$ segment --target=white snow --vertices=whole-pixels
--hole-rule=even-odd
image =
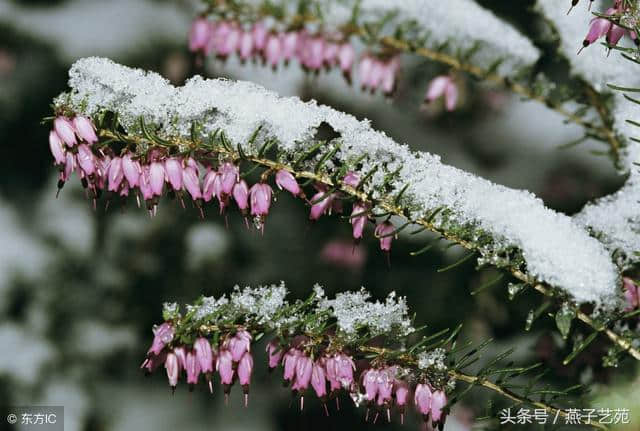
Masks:
[[[375,166],[380,167],[365,189],[378,198],[388,194],[380,188],[384,175],[400,168],[399,177],[391,183],[393,197],[406,183],[411,184],[402,197],[413,218],[425,216],[429,211],[443,206],[451,211],[450,220],[460,225],[472,225],[494,237],[494,246],[480,250],[486,260],[495,261],[497,252],[509,247],[516,247],[522,251],[529,274],[540,280],[564,289],[580,302],[612,303],[618,280],[616,269],[605,248],[568,217],[546,208],[542,201],[529,192],[510,189],[490,182],[440,162],[439,157],[426,153],[411,152],[407,146],[398,144],[381,132],[374,131],[368,123],[314,102],[304,103],[297,98],[280,98],[275,94],[251,83],[193,78],[183,88],[175,88],[156,74],[128,68],[100,58],[86,58],[78,61],[70,70],[72,93],[60,95],[56,104],[68,104],[76,111],[92,115],[102,110],[118,111],[125,127],[135,134],[137,121],[140,116],[159,127],[158,132],[163,137],[177,136],[188,137],[192,121],[198,120],[206,133],[221,127],[234,145],[243,144],[246,153],[255,153],[265,139],[276,138],[279,142],[279,149],[291,157],[308,147],[317,127],[324,121],[341,134],[341,149],[336,155],[343,162],[366,156],[360,169],[361,176]],[[248,146],[247,141],[259,125],[264,127],[252,148]],[[435,222],[444,223],[440,217]]]

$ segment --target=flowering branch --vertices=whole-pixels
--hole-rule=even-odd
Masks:
[[[418,413],[441,429],[451,407],[466,391],[453,395],[456,380],[487,388],[519,404],[528,404],[564,417],[566,412],[521,395],[488,380],[487,376],[492,373],[507,374],[512,378],[538,367],[491,369],[506,354],[494,359],[475,377],[459,370],[476,361],[478,348],[469,351],[456,360],[452,350],[447,352],[444,348],[454,346],[459,329],[448,335],[446,330],[420,339],[412,345],[408,341],[420,331],[413,327],[404,298],[397,298],[393,292],[382,302],[373,302],[366,291],[337,294],[334,300],[327,298],[320,286],[316,285],[313,294],[305,301],[287,302],[284,284],[253,289],[236,287],[230,297],[202,297],[193,305],[187,305],[184,316],[177,304],[165,304],[163,315],[165,322],[154,328],[154,340],[141,367],[150,373],[164,365],[171,388],[175,389],[183,373],[192,390],[203,375],[213,394],[215,370],[219,376],[227,400],[232,387],[237,381],[242,388],[246,407],[254,365],[253,343],[270,333],[273,338],[266,346],[269,369],[283,367],[283,378],[300,400],[300,408],[304,409],[304,398],[310,386],[322,403],[328,416],[328,401],[335,399],[338,406],[341,393],[346,392],[358,407],[363,402],[367,407],[366,421],[372,416],[374,423],[381,414],[390,422],[392,409],[399,411],[402,423],[411,398]],[[592,424],[595,428],[607,429],[601,424]]]
[[[476,45],[453,54],[446,52],[450,41],[461,43],[454,29],[434,40],[424,35],[426,30],[438,31],[431,28],[420,28],[423,23],[406,20],[402,12],[403,6],[391,7],[384,11],[400,17],[368,13],[366,2],[353,7],[353,14],[343,16],[341,23],[321,15],[322,8],[306,7],[303,15],[294,7],[289,15],[288,9],[267,4],[257,5],[222,1],[206,2],[209,6],[202,16],[213,16],[218,22],[210,22],[200,17],[194,22],[190,36],[190,50],[204,55],[215,54],[223,59],[237,52],[243,61],[252,56],[261,56],[274,68],[284,59],[287,63],[293,54],[298,56],[302,66],[310,71],[337,66],[349,79],[352,74],[351,65],[355,56],[349,40],[350,36],[358,36],[371,53],[378,47],[381,71],[376,72],[376,56],[369,53],[363,56],[357,69],[362,87],[374,91],[379,86],[386,95],[394,91],[399,68],[398,53],[409,53],[434,61],[482,80],[494,83],[528,99],[539,102],[565,117],[568,121],[584,127],[587,135],[608,142],[613,159],[618,163],[622,144],[611,127],[612,117],[596,91],[586,82],[582,82],[588,105],[595,108],[600,120],[600,125],[584,119],[584,113],[575,113],[563,106],[563,102],[543,93],[540,86],[536,88],[517,82],[529,73],[507,69],[509,76],[495,72],[505,59],[499,57],[485,68],[469,62],[482,48]],[[261,20],[267,16],[284,25],[288,32],[266,31]],[[437,81],[433,81],[425,97],[428,103],[442,96],[441,92],[434,91]],[[457,101],[457,88],[450,100],[445,93],[448,111],[454,109]],[[253,22],[253,32],[241,29],[246,21]],[[315,30],[306,30],[306,26],[321,26],[313,37],[309,36]],[[396,30],[383,32],[382,27]],[[308,58],[316,53],[319,59]],[[504,57],[517,53],[507,52]],[[448,36],[446,43],[441,39]],[[333,6],[324,6],[330,10]]]
[[[602,246],[570,222],[568,218],[539,207],[539,201],[442,165],[426,153],[412,153],[351,117],[324,107],[276,97],[256,87],[222,81],[195,80],[180,90],[170,86],[158,77],[119,66],[102,59],[85,59],[73,66],[71,83],[74,91],[56,99],[56,118],[49,145],[60,168],[60,187],[76,170],[95,202],[104,190],[109,200],[120,200],[137,190],[153,216],[165,188],[182,202],[189,196],[204,216],[204,204],[216,199],[222,213],[234,202],[245,216],[249,211],[257,227],[263,230],[274,193],[267,180],[274,174],[276,186],[306,200],[309,185],[316,189],[309,202],[311,221],[331,212],[342,212],[345,203],[352,204],[351,222],[355,240],[360,239],[369,220],[377,225],[374,233],[384,251],[390,251],[393,237],[412,224],[435,232],[480,255],[479,263],[506,269],[527,285],[541,285],[561,301],[574,303],[594,301],[611,316],[620,294],[614,290],[617,273]],[[341,137],[327,142],[311,139],[314,128],[326,121]],[[259,182],[249,188],[246,180],[249,174],[263,167]],[[605,331],[608,337],[638,358],[637,353],[611,332]],[[401,216],[408,221],[396,229],[389,217]],[[92,115],[99,133],[94,134],[91,121],[81,115]],[[199,173],[203,166],[206,172],[202,180]],[[78,145],[76,135],[85,142]],[[145,94],[154,94],[151,102]]]

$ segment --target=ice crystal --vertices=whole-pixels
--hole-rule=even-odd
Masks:
[[[286,303],[285,298],[288,292],[283,281],[279,285],[263,286],[256,288],[245,287],[243,290],[238,286],[234,286],[234,290],[231,295],[230,302],[237,310],[241,310],[243,313],[255,316],[257,322],[261,324],[272,323],[275,315]]]
[[[338,329],[348,336],[354,336],[361,328],[368,328],[372,335],[388,334],[394,331],[399,335],[407,335],[414,331],[409,317],[405,297],[396,297],[395,292],[391,292],[384,302],[376,301],[370,301],[370,294],[362,288],[359,292],[348,292],[338,293],[334,299],[321,299],[318,303],[319,310],[330,310],[337,321]]]
[[[433,220],[441,226],[458,226],[492,236],[490,243],[478,245],[484,257],[503,256],[510,249],[517,248],[525,260],[528,273],[539,280],[564,289],[578,301],[611,302],[617,283],[617,271],[605,248],[568,217],[546,208],[542,201],[529,192],[510,189],[441,163],[439,157],[428,153],[411,152],[407,146],[398,144],[381,132],[374,131],[367,121],[360,121],[352,116],[312,102],[303,103],[297,98],[282,98],[252,83],[193,78],[180,88],[175,88],[158,75],[124,67],[102,58],[89,58],[76,61],[70,72],[71,92],[58,97],[56,104],[84,114],[94,115],[106,111],[117,112],[126,131],[139,134],[138,126],[141,116],[149,124],[155,125],[158,135],[167,138],[175,136],[189,139],[192,122],[199,122],[205,135],[221,128],[235,148],[239,143],[247,154],[255,154],[267,139],[276,139],[283,159],[291,159],[315,143],[312,138],[321,122],[330,125],[339,135],[340,148],[332,161],[344,163],[359,159],[362,166],[353,169],[363,176],[374,168],[379,168],[364,188],[375,200],[395,195],[408,183],[402,201],[414,219],[425,217],[435,209],[446,208],[448,213]],[[383,187],[385,176],[397,170],[397,175],[391,183]],[[248,141],[258,127],[262,127],[258,138],[249,146]]]
[[[445,362],[446,356],[446,352],[443,348],[438,348],[428,352],[423,352],[418,355],[418,368],[425,370],[431,368],[438,370],[446,370],[447,368]]]
[[[202,302],[200,305],[194,306],[193,305],[191,309],[187,308],[188,312],[189,311],[193,310],[193,316],[196,320],[200,320],[217,312],[220,308],[220,307],[229,303],[229,300],[224,296],[217,298],[209,296],[202,298]]]

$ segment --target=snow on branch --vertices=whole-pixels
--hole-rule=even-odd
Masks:
[[[588,32],[590,23],[596,16],[583,3],[573,9],[568,15],[564,5],[554,0],[538,0],[537,5],[544,16],[552,22],[559,37],[559,50],[568,60],[575,75],[580,77],[597,91],[602,94],[611,92],[607,87],[608,83],[629,86],[640,86],[640,81],[637,72],[618,52],[611,53],[607,48],[600,46],[589,46],[584,48],[583,43]],[[637,146],[633,143],[627,141],[629,136],[626,112],[626,102],[621,94],[614,94],[614,106],[609,115],[616,133],[627,138],[620,152],[621,168],[625,171],[629,171],[639,156]],[[594,41],[593,45],[600,45]]]
[[[326,178],[326,183],[336,185],[327,194],[339,188],[374,204],[371,215],[389,214],[389,208],[401,207],[404,216],[460,241],[481,254],[480,263],[524,271],[533,279],[563,289],[577,301],[614,305],[619,277],[607,250],[569,217],[546,208],[542,201],[529,192],[509,189],[441,163],[438,156],[422,152],[413,152],[370,127],[369,123],[312,101],[305,103],[296,98],[282,98],[252,83],[223,80],[205,80],[197,75],[180,88],[172,86],[159,75],[125,67],[103,58],[86,58],[75,63],[70,71],[70,92],[60,95],[55,102],[58,115],[89,115],[100,128],[106,113],[116,114],[125,134],[139,137],[135,150],[140,157],[154,145],[174,146],[185,158],[222,133],[224,145],[255,161],[272,154],[265,147],[275,150],[274,161],[262,164],[272,168],[275,164],[303,178]],[[318,141],[313,137],[321,124],[328,124],[340,136],[328,142]],[[354,185],[339,180],[349,171],[361,181]],[[111,141],[126,140],[122,132],[116,132]]]
[[[629,178],[623,188],[613,195],[605,197],[588,205],[575,217],[576,221],[587,228],[606,245],[621,267],[627,269],[633,263],[638,261],[638,252],[640,248],[640,169],[637,165],[640,161],[640,145],[634,138],[638,130],[634,123],[639,117],[640,111],[635,103],[625,99],[622,93],[616,90],[613,94],[613,107],[611,114],[614,128],[618,134],[625,137],[624,147],[621,153],[624,170],[629,172]],[[640,86],[636,65],[622,56],[619,52],[611,53],[608,48],[600,46],[589,46],[577,53],[583,44],[591,23],[597,24],[595,15],[584,5],[573,8],[568,15],[554,0],[538,0],[538,6],[548,19],[552,21],[560,38],[560,49],[568,59],[575,73],[582,77],[599,92],[612,92],[606,85],[611,84],[625,88],[632,88]],[[602,20],[605,26],[615,25]],[[608,14],[614,14],[613,9],[608,9]]]
[[[388,1],[384,0],[338,1],[318,1],[326,21],[338,27],[351,19],[356,3],[358,12],[356,16],[359,22],[377,22],[381,17],[392,16],[385,28],[393,29],[401,23],[415,22],[420,31],[427,36],[428,44],[434,46],[453,42],[451,48],[464,51],[480,45],[474,59],[480,67],[490,67],[497,59],[504,59],[498,69],[501,73],[512,74],[515,68],[532,65],[539,58],[539,52],[530,41],[510,25],[497,17],[490,11],[480,6],[474,0],[452,0],[444,1],[412,0]],[[291,1],[291,5],[299,2]]]

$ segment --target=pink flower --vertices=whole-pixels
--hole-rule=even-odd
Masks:
[[[443,408],[447,403],[447,397],[443,390],[438,390],[433,392],[431,400],[431,417],[433,422],[444,422],[444,415]]]
[[[173,349],[173,353],[176,355],[178,362],[178,366],[179,370],[184,369],[186,369],[186,350],[184,346],[178,346]]]
[[[200,366],[195,354],[192,350],[189,350],[186,355],[185,364],[185,369],[187,376],[187,383],[190,384],[194,384],[194,385],[198,383],[198,379],[200,372]]]
[[[367,82],[367,86],[373,91],[378,88],[381,83],[382,78],[385,66],[379,59],[373,59]]]
[[[214,368],[213,361],[213,354],[210,343],[207,339],[203,337],[199,337],[194,344],[194,350],[196,359],[198,362],[200,369],[202,373],[206,373],[213,372]]]
[[[240,40],[240,31],[238,27],[234,24],[227,24],[228,27],[226,27],[219,33],[216,45],[216,51],[219,56],[225,57],[233,53],[238,49]]]
[[[140,176],[139,184],[139,188],[143,198],[146,201],[150,201],[154,196],[153,190],[150,183],[150,170],[148,165],[142,166],[142,172]]]
[[[247,210],[249,203],[248,204],[249,191],[247,183],[243,180],[240,180],[234,187],[232,193],[234,199],[238,207],[243,213]]]
[[[321,398],[327,395],[326,384],[325,371],[322,365],[318,360],[313,365],[312,369],[311,378],[311,384],[318,397]]]
[[[263,22],[258,22],[253,25],[252,31],[253,43],[256,50],[260,51],[264,49],[266,45],[267,35],[268,37],[268,32]]]
[[[183,169],[182,175],[182,179],[184,187],[190,194],[193,200],[202,199],[202,193],[200,188],[200,184],[197,172],[195,168],[191,166],[188,166]]]
[[[313,365],[313,361],[306,355],[302,354],[297,358],[295,370],[295,380],[292,386],[292,389],[300,391],[303,391],[307,389],[310,383],[311,379]]]
[[[251,334],[244,330],[240,330],[231,338],[227,342],[227,349],[231,352],[233,361],[238,362],[245,353],[250,351],[250,346],[252,338]]]
[[[54,162],[61,165],[65,163],[66,159],[65,152],[62,141],[56,132],[52,130],[49,135],[49,142],[50,150],[54,158]]]
[[[349,170],[342,180],[345,185],[348,185],[354,188],[356,188],[359,184],[360,180],[360,176],[356,172],[350,171]]]
[[[389,222],[385,222],[376,226],[374,233],[376,237],[378,237],[380,241],[380,246],[381,250],[389,252],[391,249],[391,245],[393,237],[393,232],[395,231],[395,227]]]
[[[592,19],[588,33],[585,38],[583,42],[583,47],[587,47],[601,37],[608,33],[611,27],[612,23],[609,19],[602,17],[597,17]],[[612,15],[616,13],[616,9],[612,8],[608,8],[604,15]]]
[[[96,170],[96,160],[91,150],[87,144],[80,144],[78,147],[78,151],[77,158],[78,164],[87,176],[93,175]]]
[[[74,128],[70,120],[62,116],[58,116],[54,121],[53,125],[55,131],[60,138],[68,147],[72,147],[78,144],[77,143],[75,132]]]
[[[362,87],[365,88],[367,87],[370,81],[370,77],[373,69],[374,63],[373,59],[369,55],[365,55],[360,61],[358,65],[358,76]]]
[[[370,368],[363,373],[363,385],[365,389],[365,395],[368,401],[374,401],[378,393],[378,385],[379,371],[376,369]]]
[[[615,46],[624,35],[626,33],[626,29],[623,28],[612,22],[611,27],[606,36],[606,42],[611,45]]]
[[[365,203],[360,202],[356,202],[353,206],[352,214],[351,215],[352,233],[355,240],[358,240],[362,238],[364,228],[368,219],[368,215],[369,205]]]
[[[253,368],[253,360],[252,356],[250,352],[245,352],[239,361],[237,370],[238,374],[239,383],[244,386],[248,385],[250,384],[251,376]]]
[[[340,45],[338,52],[338,58],[339,66],[343,73],[348,74],[350,73],[352,68],[355,57],[355,51],[352,45],[348,42],[345,42]]]
[[[396,380],[394,385],[395,389],[395,396],[396,404],[401,414],[401,424],[405,423],[404,422],[404,416],[405,406],[407,405],[409,394],[409,387],[407,382],[403,380]]]
[[[234,186],[239,180],[239,171],[238,167],[233,164],[229,162],[224,162],[220,167],[218,171],[220,175],[221,179],[221,190],[223,194],[227,195],[231,194]]]
[[[432,398],[432,394],[431,390],[427,384],[420,383],[416,387],[414,397],[414,402],[419,412],[425,417],[428,415],[431,410]]]
[[[282,58],[286,61],[291,60],[295,54],[298,42],[298,32],[293,31],[282,34],[281,40]]]
[[[294,348],[290,348],[284,355],[283,360],[284,370],[283,374],[283,378],[290,381],[294,379],[296,374],[297,360],[302,356],[302,352],[299,350]]]
[[[124,175],[122,167],[122,158],[118,157],[114,157],[111,162],[109,166],[108,173],[108,191],[117,191],[119,188],[124,178]]]
[[[396,56],[389,61],[383,65],[381,80],[380,84],[383,92],[388,95],[394,92],[396,84],[396,76],[399,70],[400,66],[399,60]]]
[[[626,311],[632,311],[640,306],[640,292],[638,287],[633,280],[627,277],[623,277],[623,285],[624,293],[627,303]]]
[[[165,367],[169,383],[169,384],[174,389],[177,385],[179,373],[179,369],[178,360],[174,352],[168,352],[165,362]]]
[[[174,328],[169,322],[165,322],[160,325],[153,328],[154,338],[151,346],[149,350],[148,349],[148,354],[152,354],[157,355],[161,352],[165,345],[169,343],[173,340],[174,332]]]
[[[377,405],[383,405],[390,402],[392,398],[393,386],[394,381],[395,377],[395,369],[392,367],[387,367],[387,368],[380,370],[378,377],[378,390]]]
[[[203,180],[202,189],[202,196],[205,202],[209,202],[212,199],[215,192],[215,188],[216,180],[219,174],[213,170],[209,170],[205,175]]]
[[[258,216],[266,216],[269,212],[272,196],[272,190],[270,186],[266,184],[262,183],[257,183],[252,186],[249,192],[250,193],[251,211],[251,215]]]
[[[232,354],[226,349],[222,349],[219,354],[217,358],[216,364],[216,368],[219,374],[221,379],[221,383],[225,385],[231,385],[233,381],[234,374]]]
[[[181,161],[176,158],[171,158],[165,159],[165,170],[167,179],[173,190],[180,190],[182,187],[182,173],[183,169]]]
[[[299,195],[301,192],[300,186],[298,184],[295,178],[289,171],[285,170],[279,170],[276,174],[275,180],[276,184],[280,189],[284,189],[288,191],[295,196]]]
[[[274,339],[269,342],[267,346],[266,350],[268,354],[268,365],[270,369],[277,367],[280,363],[282,359],[284,353],[277,340]]]
[[[444,95],[445,105],[447,111],[453,111],[456,106],[458,98],[458,90],[456,84],[450,76],[439,76],[432,80],[429,85],[425,98],[426,102],[430,103]]]
[[[131,156],[128,152],[122,159],[122,167],[124,175],[130,187],[135,187],[139,185],[139,180],[141,172],[141,167],[138,161],[132,160]]]
[[[317,37],[310,38],[306,41],[305,48],[305,55],[303,59],[303,65],[310,69],[315,70],[320,69],[324,62],[324,50],[325,42],[322,37],[317,36]]]
[[[165,172],[164,165],[160,162],[155,161],[151,163],[149,170],[149,177],[150,185],[151,189],[155,195],[160,196],[162,195],[165,177]]]
[[[282,54],[281,42],[279,36],[275,34],[270,34],[267,39],[266,45],[264,49],[264,52],[267,63],[275,69],[280,61]]]
[[[77,159],[75,155],[70,152],[66,152],[66,160],[64,166],[64,170],[61,174],[61,180],[64,181],[68,180],[73,172],[76,168],[77,163]]]
[[[199,51],[205,54],[207,53],[208,46],[213,33],[213,27],[211,22],[203,17],[201,17],[194,20],[191,26],[189,34],[189,50],[192,52],[197,52]]]
[[[354,382],[354,378],[353,373],[355,370],[355,364],[352,358],[344,353],[340,353],[335,356],[336,360],[336,365],[337,377],[343,387],[349,387]]]
[[[323,57],[324,63],[328,66],[332,66],[336,64],[339,49],[339,45],[335,43],[331,42],[327,42],[324,47]]]
[[[240,38],[238,49],[239,55],[242,60],[246,60],[252,55],[254,47],[254,41],[253,37],[251,33],[247,31],[243,31]]]
[[[341,388],[342,386],[339,380],[338,373],[338,361],[334,355],[325,359],[325,372],[326,370],[325,376],[330,385],[330,391],[335,391]]]
[[[330,209],[333,203],[334,198],[334,194],[328,194],[324,191],[319,191],[312,197],[310,202],[312,203],[310,213],[310,220],[318,220],[322,215],[327,213]]]
[[[98,138],[95,132],[95,127],[91,120],[86,117],[82,116],[76,116],[73,120],[73,125],[76,132],[79,137],[83,140],[89,144],[93,144],[98,142]]]

